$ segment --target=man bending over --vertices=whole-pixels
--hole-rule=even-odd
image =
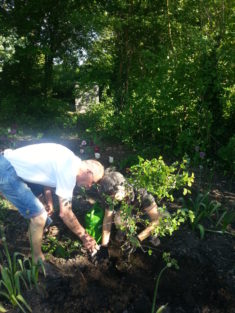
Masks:
[[[30,221],[29,229],[32,241],[33,251],[34,258],[36,262],[40,259],[45,259],[41,249],[43,230],[48,216],[45,208],[41,202],[34,195],[29,187],[22,181],[38,184],[49,187],[55,188],[55,193],[59,198],[60,216],[63,221],[72,232],[79,237],[86,249],[91,253],[96,252],[98,247],[96,241],[89,235],[86,232],[72,211],[72,202],[73,190],[76,184],[86,188],[90,188],[92,184],[97,182],[103,177],[104,169],[100,162],[93,160],[89,160],[83,161],[67,148],[61,145],[53,143],[42,143],[27,146],[13,150],[5,150],[4,155],[0,155],[0,191],[19,211],[22,216]]]
[[[100,183],[100,188],[99,193],[105,208],[105,213],[103,221],[102,236],[102,241],[100,249],[96,256],[97,260],[107,256],[108,251],[107,247],[110,239],[112,225],[113,221],[119,230],[118,235],[116,239],[121,240],[123,236],[123,234],[120,230],[122,224],[121,213],[121,203],[124,202],[132,206],[140,209],[148,215],[150,222],[148,226],[137,235],[137,237],[140,242],[142,241],[151,235],[154,229],[159,222],[160,214],[156,203],[154,197],[150,194],[144,189],[135,190],[132,186],[128,184],[125,178],[121,173],[116,171],[111,168],[106,169],[103,177]],[[157,236],[152,236],[151,241],[152,245],[158,245],[160,242]],[[114,200],[116,204],[115,206],[111,205],[106,200],[107,196]]]

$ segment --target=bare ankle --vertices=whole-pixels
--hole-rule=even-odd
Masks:
[[[43,254],[39,255],[41,256],[34,256],[34,260],[35,264],[36,264],[41,261],[44,262],[45,260],[45,258]]]

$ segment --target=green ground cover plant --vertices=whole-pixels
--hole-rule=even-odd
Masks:
[[[77,240],[73,240],[70,238],[66,236],[64,236],[60,239],[51,236],[47,236],[44,240],[43,244],[42,245],[42,251],[45,253],[50,254],[56,257],[61,258],[68,259],[70,258],[81,249],[81,243]]]

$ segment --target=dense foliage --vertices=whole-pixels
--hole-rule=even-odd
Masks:
[[[110,136],[136,147],[141,144],[142,150],[150,145],[156,148],[152,150],[181,157],[186,151],[190,156],[202,152],[207,156],[217,156],[229,168],[234,170],[234,121],[235,115],[234,92],[234,55],[232,47],[233,19],[234,6],[230,0],[219,0],[199,1],[189,0],[141,1],[137,0],[127,1],[76,1],[68,0],[50,1],[21,1],[3,0],[0,6],[0,117],[2,123],[13,122],[20,119],[24,123],[29,121],[34,122],[43,117],[57,118],[73,108],[75,85],[84,90],[98,84],[99,88],[100,105],[94,106],[88,114],[79,119],[93,131]]]

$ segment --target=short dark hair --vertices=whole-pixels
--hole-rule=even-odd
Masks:
[[[126,181],[123,175],[120,173],[116,171],[108,171],[110,172],[105,171],[105,175],[104,176],[101,180],[100,183],[101,191],[109,195],[115,194],[117,191],[119,186],[121,186],[125,185]]]

